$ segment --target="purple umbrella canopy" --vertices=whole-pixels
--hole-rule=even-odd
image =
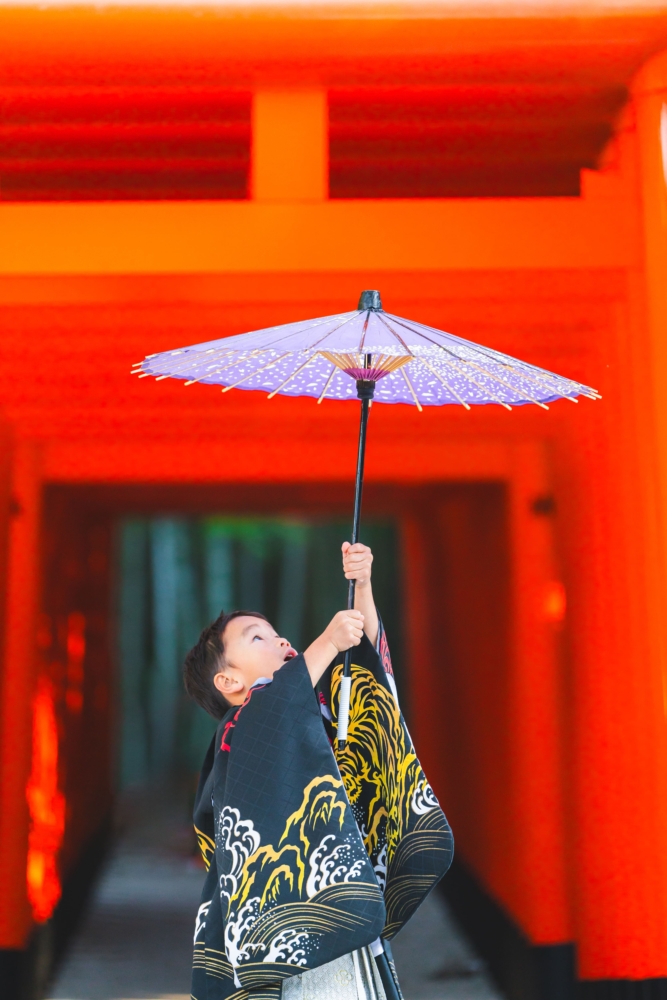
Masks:
[[[595,389],[509,356],[423,324],[384,312],[377,292],[364,292],[355,311],[277,326],[151,355],[134,367],[139,377],[177,378],[189,385],[197,383],[223,385],[223,393],[233,388],[266,391],[270,398],[277,394],[341,400],[357,398],[356,379],[375,382],[374,401],[411,404],[418,407],[451,404],[470,405],[499,404],[507,408],[531,403],[547,408],[548,403],[563,397],[576,402],[577,397],[600,398]]]
[[[363,291],[356,311],[278,326],[151,355],[134,367],[139,377],[176,378],[191,386],[196,383],[222,385],[224,393],[234,388],[266,391],[270,399],[277,394],[332,399],[360,399],[361,409],[353,521],[351,540],[355,544],[359,537],[367,425],[371,402],[404,403],[418,406],[459,404],[470,410],[471,405],[499,404],[507,408],[531,403],[548,409],[548,403],[563,397],[577,403],[577,397],[601,398],[592,388],[434,328],[384,312],[378,291]],[[346,651],[338,715],[337,737],[339,749],[346,745],[351,684],[351,653]],[[348,581],[348,609],[354,608],[355,580]],[[398,1000],[397,991],[389,989],[388,997]]]

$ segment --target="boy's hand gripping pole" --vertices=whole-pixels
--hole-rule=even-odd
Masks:
[[[370,404],[374,395],[375,381],[360,379],[356,383],[358,397],[361,401],[361,412],[356,477],[354,511],[351,545],[359,541],[359,532],[362,496],[367,426]],[[343,675],[341,679],[337,735],[338,749],[342,750],[346,747],[348,729],[351,685],[351,660],[352,650],[348,649],[345,653]],[[354,609],[356,580],[349,580],[347,610]],[[364,360],[364,368],[371,369],[371,354],[366,354]]]

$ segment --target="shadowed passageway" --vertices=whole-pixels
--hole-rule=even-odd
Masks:
[[[189,998],[192,937],[204,876],[190,820],[197,771],[216,723],[185,698],[180,679],[180,663],[201,628],[224,607],[260,608],[301,649],[320,631],[345,600],[345,584],[340,569],[340,544],[347,532],[347,523],[248,518],[160,518],[123,521],[119,531],[118,676],[119,699],[117,840],[86,917],[51,987],[50,1000],[159,1000]],[[407,1000],[495,1000],[496,996],[480,964],[453,925],[439,895],[433,895],[396,940],[395,956]],[[396,526],[390,521],[367,521],[366,537],[375,550],[374,589],[378,604],[387,617],[399,686],[404,691],[401,656],[400,575]]]

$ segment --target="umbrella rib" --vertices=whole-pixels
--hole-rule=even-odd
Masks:
[[[437,348],[448,354],[457,361],[461,361],[464,360],[458,357],[452,349],[441,344],[422,333],[406,325],[407,324],[396,317],[391,317],[400,325],[409,330],[410,332],[415,333],[422,337]]]
[[[422,412],[422,406],[419,401],[412,384],[406,372],[405,367],[401,367],[400,370],[412,395],[413,398],[419,412]]]
[[[340,315],[347,315],[347,318],[337,326],[330,330],[314,344],[310,344],[307,349],[312,349],[324,339],[340,329],[349,322],[356,318],[360,314],[355,311],[352,315],[342,314],[336,314],[332,317],[326,317],[319,321],[303,321],[307,326],[308,330],[316,328],[333,319],[337,319]],[[269,346],[283,341],[304,332],[300,329],[269,342]],[[280,329],[280,327],[270,328],[271,329]]]
[[[334,365],[332,365],[332,369],[326,381],[325,385],[321,394],[317,401],[318,405],[322,402],[331,383],[335,374],[339,369]]]
[[[578,399],[574,397],[559,393],[553,386],[551,386],[545,381],[538,378],[531,373],[525,372],[520,369],[512,365],[505,365],[511,370],[517,372],[518,376],[543,388],[552,392],[556,392],[561,398],[568,400],[574,403],[578,403]],[[572,383],[573,387],[577,388],[577,383]]]
[[[505,402],[491,390],[478,381],[471,375],[464,370],[459,372],[466,379],[478,388],[482,393],[486,393],[491,396],[493,400],[509,410],[511,410],[512,406]],[[459,359],[454,357],[454,361],[448,362],[452,365],[455,361],[464,364],[466,364]]]
[[[468,410],[470,410],[470,406],[456,391],[433,366],[422,357],[418,357],[417,360],[436,376],[447,390],[451,392],[461,405]]]
[[[318,340],[313,343],[309,345],[308,349],[313,350],[328,337],[342,328],[346,324],[359,316],[359,312],[355,312],[352,316],[350,316],[342,323],[337,327],[331,330]]]
[[[417,334],[427,340],[435,346],[450,353],[455,357],[458,357],[452,349],[428,336],[423,331],[436,334],[439,336],[446,336],[470,349],[477,351],[485,357],[495,360],[499,357],[507,358],[509,360],[514,360],[500,351],[490,355],[482,346],[451,334],[445,334],[441,331],[416,321],[406,321],[392,315],[392,318],[411,332]]]
[[[507,368],[516,373],[518,377],[531,381],[563,399],[568,399],[577,404],[577,399],[566,395],[563,390],[564,384],[579,391],[589,388],[573,380],[534,366],[527,366],[532,370],[528,371],[519,365],[512,363],[515,359],[501,352],[492,355],[481,345],[480,352],[484,357],[493,362]],[[550,385],[545,379],[553,379],[556,385]],[[538,377],[534,372],[539,372],[543,378]],[[506,360],[498,361],[498,356]]]
[[[481,392],[486,393],[492,397],[494,401],[505,407],[509,411],[511,411],[512,406],[504,401],[490,389],[479,382],[464,370],[461,373],[466,379],[476,386]],[[459,359],[455,359],[457,362],[466,364]]]
[[[237,364],[241,363],[241,360],[248,360],[253,357],[255,357],[259,354],[263,353],[263,350],[258,349],[250,353],[246,358],[242,359],[236,357],[226,365],[215,369],[204,374],[195,379],[191,379],[183,384],[187,386],[200,382],[204,379],[220,373]]]
[[[498,403],[510,411],[512,407],[486,387],[482,385],[464,370],[461,374],[469,381],[482,391],[487,393]],[[452,350],[436,343],[431,338],[425,337],[429,341],[450,355],[454,361],[460,364],[467,364],[464,360],[457,357]],[[399,321],[400,325],[406,325]],[[413,330],[412,332],[418,332]]]
[[[267,396],[268,399],[271,399],[280,391],[299,373],[319,355],[315,354],[310,357],[292,373],[287,379]]]
[[[348,316],[347,322],[359,313],[350,314],[335,314],[315,320],[305,320],[292,324],[281,324],[258,331],[251,331],[245,334],[237,335],[230,339],[234,339],[237,337],[246,337],[254,334],[261,333],[265,334],[280,330],[286,326],[299,326],[299,329],[291,332],[268,342],[265,347],[270,347],[290,337],[296,336],[304,332],[302,327],[308,329],[320,326],[332,320],[336,320],[342,316]]]
[[[217,351],[205,352],[187,352],[185,357],[174,362],[173,371],[179,373],[188,369],[209,361],[215,360],[215,355],[223,354],[223,356],[233,352],[228,348],[221,348]],[[172,352],[164,352],[157,358],[164,358]]]
[[[508,382],[490,372],[486,371],[482,366],[474,362],[466,362],[472,365],[488,377],[508,387],[515,394],[519,395],[519,390],[518,390]],[[529,395],[524,391],[524,393],[531,402],[547,410],[549,409],[548,405],[540,401]]]
[[[405,349],[410,355],[414,356],[412,351],[400,335],[394,330],[390,326],[385,317],[378,313],[379,318],[381,321],[389,331],[398,341]]]
[[[236,387],[248,379],[274,365],[293,353],[288,351],[284,353],[277,358],[269,362],[247,374],[233,384],[224,387],[221,391],[224,393]]]
[[[189,368],[200,368],[202,361],[195,361],[190,365],[186,365],[174,372],[169,372],[165,375],[159,375],[154,381],[161,382],[163,378],[174,378],[178,375],[184,375]],[[200,375],[199,378],[190,379],[184,384],[191,385],[195,382],[201,382],[202,378],[207,378],[212,374],[214,375],[228,368],[237,363],[239,359],[235,358],[227,365],[223,365],[222,368],[217,368],[212,372],[208,372],[204,375]],[[248,358],[255,357],[263,352],[259,350],[248,353]],[[236,354],[236,351],[227,351],[227,358],[231,354]]]
[[[507,364],[507,367],[516,372],[522,377],[558,394],[561,398],[566,399],[574,403],[578,403],[578,399],[572,396],[566,395],[544,380],[544,375],[553,378],[558,382],[566,382],[570,388],[576,390],[579,394],[591,399],[600,399],[601,397],[597,391],[574,380],[565,378],[545,371],[541,369],[537,369],[543,376],[541,380],[532,370],[529,372],[513,364]]]
[[[489,349],[477,344],[454,337],[458,341],[460,341],[473,348],[486,358],[498,362],[498,356],[507,360],[508,366],[522,375],[522,377],[530,378],[529,374],[515,364],[517,360],[502,352],[489,353]],[[412,332],[421,336],[437,347],[456,357],[453,351],[422,332],[425,330],[442,335],[442,331],[414,321],[411,326],[392,315],[392,319],[399,323]],[[597,390],[583,384],[536,367],[530,366],[544,375],[561,383],[566,382],[578,391],[582,395],[592,398],[601,398]],[[577,403],[576,399],[561,392],[545,382],[545,387],[561,397]],[[539,384],[539,380],[533,375],[534,380]]]
[[[192,356],[189,352],[180,364],[177,362],[172,372],[158,375],[158,379],[172,377],[185,371],[192,367],[196,367],[202,363],[201,355],[210,353],[208,352],[193,352],[200,356],[196,360],[192,360]],[[222,347],[216,350],[211,350],[210,354],[220,354],[244,353],[237,348],[233,347]],[[272,341],[260,348],[254,349],[249,356],[255,355],[269,350],[274,343],[280,343],[280,340],[285,338],[279,338],[276,340]],[[338,318],[338,316],[348,314],[334,314],[334,317],[327,317],[318,322],[313,322],[303,321],[304,325],[308,324],[309,328],[321,325],[329,320]],[[334,332],[357,316],[359,312],[356,312],[328,333],[327,336]],[[147,356],[143,361],[136,364],[141,365],[152,357],[155,358],[160,356],[159,353],[151,356]],[[287,337],[295,336],[303,331],[299,330],[287,335]],[[268,329],[273,330],[281,329],[279,325]],[[142,374],[147,375],[152,375],[155,373],[150,372]],[[165,354],[171,354],[174,352],[162,352]]]
[[[485,357],[497,364],[507,368],[516,373],[518,377],[542,387],[560,398],[568,400],[576,404],[578,400],[564,393],[564,383],[570,388],[577,390],[580,394],[585,395],[589,398],[600,398],[597,392],[582,384],[542,369],[531,367],[531,371],[527,371],[518,365],[509,363],[510,359],[508,355],[503,354],[499,355],[509,361],[498,362],[497,357],[483,352]],[[531,397],[526,394],[530,400],[540,406],[547,408],[545,404]],[[498,381],[504,382],[499,376],[494,376],[489,372],[485,373]],[[545,378],[553,379],[556,384],[551,386]],[[474,362],[467,362],[474,365],[484,371],[483,367]],[[543,375],[540,379],[533,371],[538,371]],[[515,392],[520,391],[514,388]]]
[[[156,375],[156,380],[181,374],[204,363],[200,353],[197,352],[198,356],[195,361],[190,354],[186,362],[176,363],[173,370],[168,373],[161,373],[149,372],[144,374]],[[233,351],[225,350],[222,356],[229,355]],[[213,360],[211,357],[205,360]]]
[[[363,347],[367,330],[370,320],[371,311],[370,307],[367,311],[361,334],[361,337],[358,348],[358,351],[363,354]]]
[[[332,319],[336,319],[342,316],[347,316],[344,320],[312,344],[308,349],[315,347],[328,337],[359,316],[359,311],[349,314],[336,314],[332,317],[327,317],[318,322],[303,321],[303,325],[307,325],[308,329],[320,326]],[[202,362],[201,356],[195,360],[189,355],[181,363],[174,366],[174,370],[168,373],[155,375],[155,372],[141,372],[139,378],[152,376],[159,380],[177,376],[192,368],[198,367]],[[282,338],[277,338],[263,346],[252,351],[247,357],[252,357],[272,349],[272,345],[303,332],[302,329],[291,333]],[[244,352],[238,352],[238,348],[231,348],[227,347],[212,351],[213,355],[222,351],[224,355]],[[211,372],[190,381],[186,384],[194,384],[209,376]],[[151,357],[156,358],[161,355],[158,354],[146,357],[142,362],[136,364],[142,365]],[[278,331],[280,325],[269,329]],[[216,375],[222,369],[216,369]],[[196,352],[201,355],[206,352]],[[287,353],[296,353],[289,350]]]

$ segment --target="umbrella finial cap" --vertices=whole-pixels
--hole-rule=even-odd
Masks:
[[[383,310],[382,303],[379,291],[375,290],[364,290],[361,294],[358,305],[358,310],[361,311],[366,310],[381,311]]]

